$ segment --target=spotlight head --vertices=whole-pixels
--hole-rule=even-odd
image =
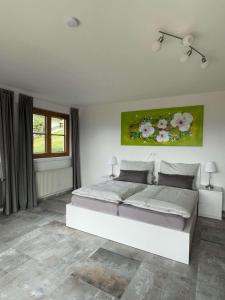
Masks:
[[[153,52],[157,52],[161,49],[162,45],[163,40],[164,42],[164,37],[162,34],[158,39],[158,40],[154,42],[152,46],[152,50]]]
[[[183,63],[187,62],[187,61],[191,55],[192,53],[192,49],[191,49],[189,50],[188,51],[188,52],[182,56],[181,55],[180,62]]]
[[[207,68],[209,63],[207,59],[205,58],[207,57],[202,57],[202,61],[201,66],[202,69],[206,69]]]
[[[187,61],[189,57],[187,54],[184,54],[184,55],[180,57],[180,62],[183,63],[187,62]]]
[[[162,44],[158,41],[155,41],[152,46],[152,51],[154,52],[158,52],[161,48]]]

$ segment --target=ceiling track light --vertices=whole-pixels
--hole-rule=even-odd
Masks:
[[[194,38],[191,34],[185,35],[187,36],[182,37],[169,33],[159,30],[160,35],[159,39],[153,43],[152,47],[152,51],[154,52],[158,52],[161,48],[162,47],[162,43],[164,40],[164,36],[168,36],[173,38],[181,40],[182,44],[187,47],[189,47],[189,49],[186,54],[185,54],[180,58],[180,62],[184,63],[189,59],[193,52],[194,52],[201,56],[201,66],[203,69],[207,68],[208,64],[208,60],[207,60],[205,55],[198,50],[192,46],[193,40],[194,42]]]

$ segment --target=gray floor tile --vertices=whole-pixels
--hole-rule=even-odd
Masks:
[[[129,283],[135,274],[138,268],[139,268],[140,262],[134,259],[123,256],[117,253],[112,252],[103,248],[99,248],[93,255],[89,257],[87,261],[85,262],[77,273],[74,273],[77,277],[88,283],[109,294],[119,299],[126,289]]]
[[[149,270],[149,268],[146,268],[145,264],[142,264],[133,278],[130,284],[123,295],[121,299],[124,300],[136,300],[134,299],[144,300],[148,299],[150,296],[150,294],[153,294],[153,289],[156,288],[156,289],[162,291],[154,285],[154,273]]]
[[[224,288],[222,289],[214,288],[208,285],[207,282],[203,282],[199,281],[197,282],[196,295],[196,300],[224,300],[225,298],[225,292]]]
[[[199,281],[207,283],[208,286],[218,289],[225,289],[225,247],[221,245],[212,243],[211,242],[201,241],[200,247],[200,251],[198,267],[198,273],[197,278]]]
[[[19,252],[16,250],[12,248],[10,248],[4,252],[1,252],[0,255],[0,266],[1,270],[8,272],[13,271],[17,268],[22,265],[30,259],[30,257],[29,256]]]
[[[140,250],[137,249],[129,246],[120,244],[115,242],[109,241],[107,241],[103,246],[104,249],[110,250],[117,253],[125,256],[131,258],[141,261],[146,257],[147,253],[147,252]]]
[[[69,276],[58,289],[56,289],[50,297],[55,300],[70,300],[74,299],[79,300],[94,300],[94,299],[98,300],[105,299],[114,300],[115,298],[99,290],[93,286],[85,282],[74,276]]]

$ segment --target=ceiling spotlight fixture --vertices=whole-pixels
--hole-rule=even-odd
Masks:
[[[161,34],[157,41],[154,42],[152,46],[152,50],[153,52],[157,52],[161,49],[162,45],[162,43],[164,40],[164,36],[165,35]]]
[[[183,63],[187,62],[187,61],[191,55],[192,53],[192,49],[191,49],[189,50],[188,51],[188,52],[182,56],[181,55],[180,62]]]
[[[177,36],[173,34],[165,32],[160,30],[160,32],[159,30],[160,35],[159,39],[153,43],[152,47],[152,51],[154,52],[158,52],[161,49],[162,43],[164,40],[164,36],[168,36],[180,40],[184,46],[189,47],[189,49],[186,54],[181,57],[180,60],[181,63],[184,63],[189,59],[193,52],[201,56],[201,66],[203,69],[207,68],[208,64],[208,60],[207,60],[205,55],[198,50],[192,46],[194,39],[193,35],[189,34],[183,37]]]
[[[76,18],[71,16],[72,17],[69,17],[66,21],[66,25],[70,28],[74,28],[79,26],[80,25],[80,21]]]

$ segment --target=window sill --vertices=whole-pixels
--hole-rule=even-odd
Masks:
[[[66,156],[52,157],[38,158],[34,158],[35,163],[36,162],[41,161],[44,161],[42,162],[50,160],[53,161],[67,160],[71,159],[71,156],[70,155]]]

